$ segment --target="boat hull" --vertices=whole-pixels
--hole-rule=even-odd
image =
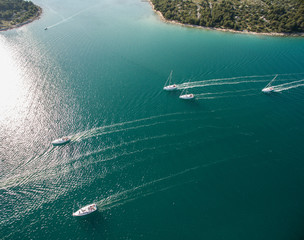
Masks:
[[[75,217],[81,217],[86,216],[96,211],[97,209],[97,205],[95,204],[92,204],[88,205],[84,207],[83,207],[72,214]]]
[[[269,93],[274,91],[273,87],[268,87],[261,90],[263,91],[261,92],[265,93]]]
[[[55,146],[63,145],[68,143],[72,140],[70,138],[64,137],[66,138],[57,139],[52,142],[52,145]]]
[[[189,100],[194,98],[194,95],[192,94],[187,94],[179,96],[180,99]]]
[[[167,85],[169,86],[165,86],[163,89],[166,91],[172,91],[177,90],[177,89],[176,85]]]

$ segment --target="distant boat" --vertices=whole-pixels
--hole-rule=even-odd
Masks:
[[[189,100],[194,98],[194,94],[190,93],[188,93],[188,89],[184,89],[181,93],[179,97],[180,99]],[[187,83],[189,83],[191,79],[189,79],[189,82]]]
[[[72,214],[74,217],[78,217],[85,216],[94,212],[97,210],[97,205],[94,203],[83,207]]]
[[[48,30],[47,26],[44,30]]]
[[[265,93],[269,93],[274,91],[274,89],[271,85],[272,82],[276,79],[278,75],[277,75],[265,86],[266,87],[262,89],[262,92]]]
[[[53,145],[56,146],[63,145],[70,142],[72,140],[68,137],[62,137],[64,138],[57,139],[53,141],[52,142]]]
[[[172,91],[177,89],[177,85],[175,84],[170,83],[172,82],[172,75],[173,71],[171,71],[169,76],[167,80],[163,89],[167,91]]]

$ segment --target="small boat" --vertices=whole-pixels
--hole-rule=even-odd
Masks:
[[[63,145],[68,143],[72,140],[68,137],[62,137],[64,138],[57,139],[53,141],[52,142],[53,145],[56,146]]]
[[[262,89],[262,92],[265,93],[269,93],[274,91],[274,88],[272,87],[269,87]]]
[[[72,214],[75,217],[85,216],[94,212],[97,210],[97,205],[94,203],[83,207]]]
[[[276,79],[278,75],[277,75],[265,86],[266,87],[262,89],[262,92],[265,93],[269,93],[274,91],[274,89],[271,85],[272,82]]]
[[[44,30],[48,30],[47,26]]]
[[[180,95],[179,98],[182,99],[186,100],[191,99],[195,98],[194,97],[194,94],[183,94],[185,95]]]
[[[184,89],[181,93],[179,97],[181,99],[187,100],[192,99],[194,98],[194,94],[188,93],[188,89]],[[191,79],[189,79],[189,82],[187,83],[189,83]],[[184,92],[185,90],[185,94]]]
[[[163,90],[170,91],[177,90],[177,86],[178,85],[174,84],[171,83],[172,79],[172,75],[173,71],[171,71],[169,76],[167,80],[163,89]]]

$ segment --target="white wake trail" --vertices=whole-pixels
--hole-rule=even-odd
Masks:
[[[296,81],[293,82],[287,83],[286,83],[274,86],[273,87],[275,92],[280,92],[291,89],[299,87],[304,86],[304,79]]]
[[[81,14],[82,13],[94,8],[96,8],[97,5],[100,5],[98,4],[93,6],[92,6],[84,9],[66,18],[64,18],[60,21],[52,25],[47,27],[47,29],[49,29],[55,27],[68,21]],[[60,16],[62,17],[61,14]]]

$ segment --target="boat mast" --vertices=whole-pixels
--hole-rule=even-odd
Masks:
[[[188,88],[184,88],[181,93],[180,96],[183,95],[184,95],[188,94]],[[189,84],[191,80],[190,78],[187,84]],[[185,91],[185,94],[184,93]]]
[[[171,86],[172,76],[173,70],[171,70],[170,74],[166,82],[165,83],[164,87],[167,86],[167,82],[169,86],[170,84]]]
[[[274,78],[265,86],[265,88],[270,87],[271,83],[277,78],[278,74],[276,74]]]

